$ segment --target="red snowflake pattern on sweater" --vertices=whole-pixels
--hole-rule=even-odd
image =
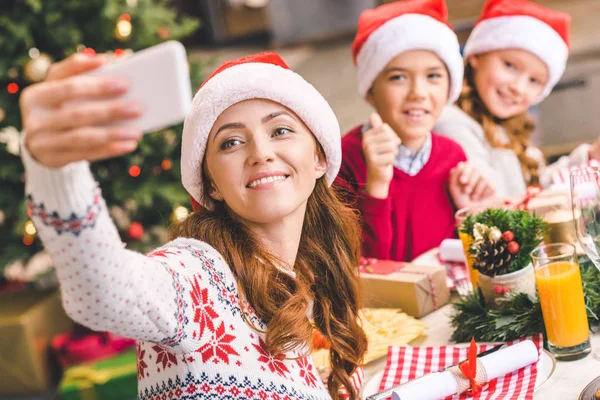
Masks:
[[[304,380],[307,386],[315,388],[317,387],[316,383],[318,378],[315,376],[314,371],[313,365],[307,357],[295,360],[300,368],[300,377],[304,378]]]
[[[156,353],[156,364],[158,365],[162,363],[162,367],[164,371],[167,367],[169,368],[173,365],[177,365],[177,357],[175,354],[171,353],[164,348],[155,344],[152,348]]]
[[[252,346],[258,351],[259,355],[258,361],[264,364],[268,367],[271,372],[276,372],[280,375],[284,377],[286,373],[290,373],[288,369],[283,361],[281,361],[285,359],[285,355],[281,354],[273,356],[273,355],[266,353],[264,349],[265,344],[261,337],[259,340],[259,346],[253,343]]]
[[[231,355],[240,356],[232,346],[233,341],[235,340],[235,336],[226,333],[225,329],[225,325],[222,321],[220,325],[214,332],[210,341],[195,351],[201,354],[203,363],[211,361],[216,364],[223,362],[229,365],[229,356]]]
[[[203,337],[205,329],[207,329],[214,333],[215,329],[212,321],[220,316],[214,311],[214,302],[210,300],[207,288],[202,288],[197,277],[194,277],[193,281],[190,282],[192,289],[190,293],[194,308],[194,322],[199,324],[199,331],[194,330],[193,335],[194,339]]]
[[[148,374],[146,370],[148,367],[147,363],[144,361],[145,353],[146,351],[142,349],[139,343],[137,345],[137,366],[138,380],[141,381],[144,377],[148,376]]]

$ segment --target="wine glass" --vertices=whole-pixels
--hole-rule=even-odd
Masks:
[[[587,166],[574,170],[570,175],[570,184],[572,208],[576,235],[580,245],[588,257],[600,272],[600,168]],[[600,360],[600,347],[593,352],[594,359]]]

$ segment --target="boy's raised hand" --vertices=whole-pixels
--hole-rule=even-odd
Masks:
[[[362,148],[366,163],[367,171],[366,191],[372,196],[378,198],[387,198],[389,191],[389,185],[393,177],[393,161],[398,152],[401,141],[397,134],[393,131],[389,125],[383,122],[381,118],[377,113],[373,113],[370,117],[370,122],[371,128],[363,134],[362,141]]]
[[[469,206],[473,204],[490,198],[494,196],[496,191],[494,185],[490,182],[469,162],[460,162],[450,171],[449,182],[449,191],[455,206],[459,209]]]

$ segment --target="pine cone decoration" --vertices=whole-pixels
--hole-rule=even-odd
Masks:
[[[473,265],[473,267],[483,274],[492,277],[499,275],[505,274],[510,266],[510,262],[513,256],[508,250],[505,242],[501,241],[491,241],[480,241],[474,245],[477,255]]]

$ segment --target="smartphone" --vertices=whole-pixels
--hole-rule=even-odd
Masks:
[[[192,100],[192,92],[186,50],[180,42],[174,41],[167,41],[155,46],[136,52],[129,56],[119,59],[86,74],[90,76],[100,76],[125,77],[130,83],[129,90],[120,98],[135,101],[144,109],[141,118],[119,122],[118,125],[139,127],[146,133],[158,130],[182,123],[190,109]]]

